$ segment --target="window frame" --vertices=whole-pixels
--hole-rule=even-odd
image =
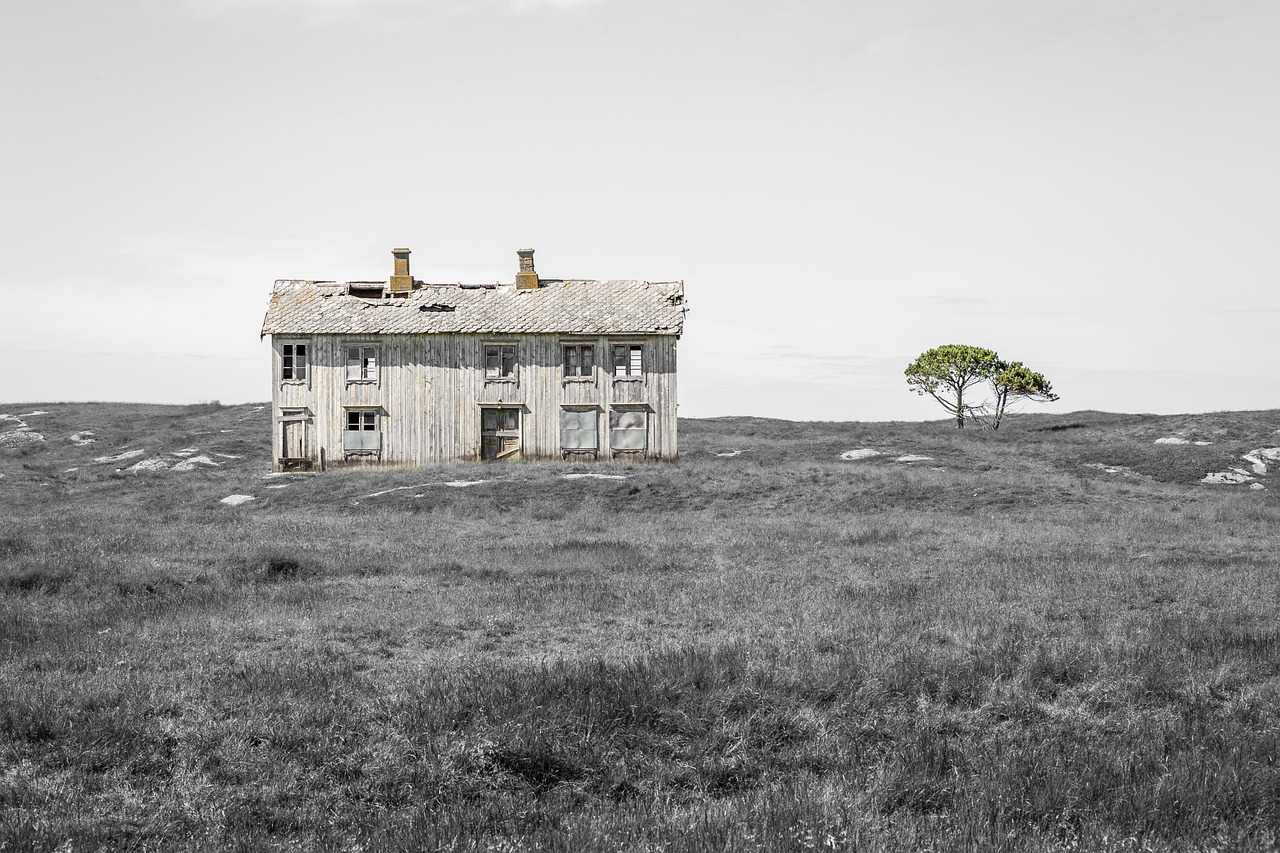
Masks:
[[[649,453],[649,447],[650,407],[646,404],[615,404],[610,406],[608,426],[609,436],[609,450],[612,456],[632,456],[647,457]],[[616,446],[614,434],[619,431],[634,432],[642,432],[644,439],[642,447],[638,448],[620,448]],[[643,415],[644,421],[643,428],[637,429],[633,427],[624,429],[614,426],[614,416],[636,413]]]
[[[343,342],[343,364],[345,383],[349,385],[356,384],[379,384],[382,364],[381,351],[381,346],[376,343],[361,341]],[[356,360],[360,375],[354,378],[351,376],[352,366],[351,350],[359,350],[360,354]],[[372,376],[365,375],[368,368],[365,352],[372,349]]]
[[[597,405],[584,404],[580,405],[569,404],[560,406],[559,442],[562,458],[570,458],[588,455],[592,458],[598,458],[600,450],[600,419],[601,407]],[[569,412],[580,414],[592,414],[594,445],[590,447],[570,447],[565,445],[564,440],[565,429],[564,424],[564,415]]]
[[[566,340],[561,342],[561,377],[563,382],[571,382],[594,383],[599,365],[595,352],[597,347],[594,341],[580,341]],[[581,371],[581,353],[585,350],[591,352],[591,366],[589,372],[584,375]],[[578,354],[578,373],[572,375],[569,371],[569,350],[576,350]]]
[[[518,384],[520,371],[520,349],[518,341],[504,340],[490,340],[482,342],[481,361],[481,367],[485,383],[513,383]],[[498,349],[498,373],[493,376],[489,376],[489,354],[491,349]],[[503,349],[511,349],[511,374],[503,374]]]
[[[309,385],[311,370],[311,341],[303,339],[290,339],[280,341],[280,358],[279,381],[281,385]],[[300,377],[296,375],[298,365],[297,360],[296,347],[304,347],[302,373]],[[286,348],[294,348],[294,352],[286,354]],[[289,376],[292,371],[295,375]]]
[[[342,445],[344,456],[361,455],[380,455],[382,449],[383,427],[381,413],[378,407],[362,406],[343,406]],[[375,447],[366,446],[367,442],[362,441],[356,446],[349,446],[347,436],[352,432],[361,434],[373,432],[377,440]],[[362,425],[356,429],[351,428],[353,415]],[[364,426],[366,422],[372,426]]]
[[[609,368],[615,381],[643,381],[647,359],[646,348],[644,342],[626,341],[609,341]],[[617,350],[626,348],[628,355],[626,362],[627,373],[618,373]],[[635,354],[639,350],[639,369],[637,373],[632,373],[630,369],[634,366]]]

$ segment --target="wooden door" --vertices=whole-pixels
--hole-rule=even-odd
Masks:
[[[491,407],[481,409],[481,439],[482,459],[500,459],[509,457],[519,452],[521,445],[520,422],[520,411],[516,408],[501,408]]]
[[[289,459],[302,459],[307,458],[306,439],[306,422],[302,420],[292,420],[283,422],[283,447],[282,458]]]

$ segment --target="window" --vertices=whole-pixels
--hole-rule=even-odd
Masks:
[[[282,349],[282,381],[305,381],[307,377],[307,344],[283,344]]]
[[[346,411],[346,422],[343,434],[343,448],[346,453],[368,453],[380,451],[380,434],[378,430],[377,411],[372,409],[353,409]]]
[[[378,377],[377,368],[377,347],[369,345],[346,346],[346,378],[347,382],[376,381]]]
[[[638,344],[630,345],[614,345],[612,348],[614,373],[615,377],[643,377],[643,346]]]
[[[562,451],[567,453],[587,451],[593,454],[598,450],[598,409],[562,409],[560,419],[560,443]]]
[[[614,452],[635,453],[644,453],[647,448],[647,412],[643,410],[623,409],[625,410],[613,409],[610,413],[610,447]]]
[[[564,378],[592,378],[594,373],[594,347],[590,344],[572,344],[563,346]]]
[[[481,459],[501,459],[518,452],[521,446],[520,425],[520,409],[515,407],[481,407]]]
[[[512,344],[486,344],[485,349],[485,379],[497,381],[516,379],[516,346]]]

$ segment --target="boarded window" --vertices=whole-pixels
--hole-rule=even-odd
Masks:
[[[307,344],[283,344],[282,349],[282,381],[305,381],[307,377]]]
[[[512,344],[487,344],[485,348],[485,380],[514,380],[516,376],[516,346]]]
[[[610,448],[618,452],[636,452],[643,453],[647,448],[647,412],[643,410],[610,410]]]
[[[343,443],[344,451],[354,453],[375,452],[380,450],[380,433],[378,429],[377,412],[373,410],[347,410],[346,415],[346,422],[343,434]]]
[[[594,347],[589,344],[581,345],[576,344],[563,346],[564,358],[564,377],[582,377],[589,378],[593,376],[594,364]]]
[[[377,346],[347,346],[346,351],[346,381],[372,381],[377,379]]]
[[[598,410],[593,408],[588,410],[580,410],[562,409],[560,420],[560,442],[562,450],[596,451],[598,447]]]
[[[520,409],[512,407],[482,407],[481,412],[481,455],[483,459],[497,459],[509,456],[519,451],[521,446],[520,423]]]
[[[612,347],[614,375],[639,377],[643,375],[643,345],[616,345]]]

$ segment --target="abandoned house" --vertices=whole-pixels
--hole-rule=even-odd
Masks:
[[[673,459],[677,456],[676,349],[685,315],[683,282],[601,281],[538,278],[531,249],[520,251],[515,283],[486,285],[427,284],[411,276],[408,249],[393,249],[393,271],[388,280],[351,282],[276,280],[261,332],[272,344],[273,461],[276,470],[308,469],[356,463],[417,464],[447,461],[534,458],[577,459]]]

